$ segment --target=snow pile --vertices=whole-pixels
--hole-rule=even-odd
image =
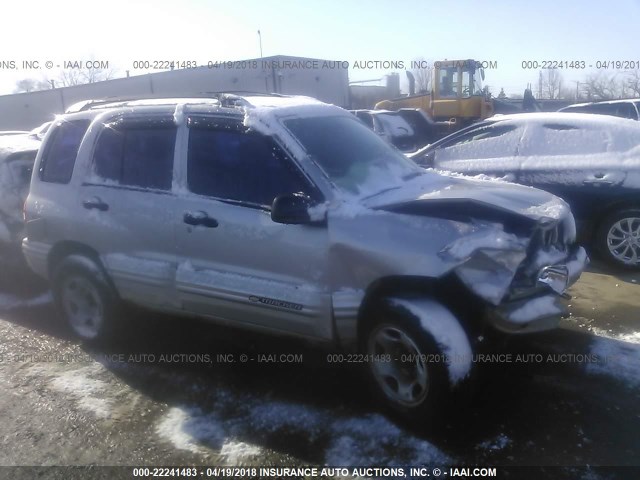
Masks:
[[[477,449],[497,451],[502,450],[508,446],[512,443],[510,439],[503,433],[501,433],[494,438],[484,441],[480,443],[475,447]]]
[[[158,426],[157,425],[156,431],[160,436],[171,441],[176,448],[202,454],[206,451],[200,445],[204,443],[214,448],[218,449],[222,447],[225,437],[223,427],[216,414],[211,413],[207,414],[198,408],[187,408],[175,407],[170,409]]]
[[[427,441],[417,438],[400,429],[384,417],[376,414],[353,417],[340,417],[332,410],[280,401],[265,400],[247,395],[238,395],[223,389],[217,389],[213,412],[208,413],[197,407],[184,406],[171,408],[157,426],[156,431],[161,437],[169,441],[177,448],[201,454],[213,451],[224,456],[228,464],[239,464],[244,460],[264,454],[264,448],[242,440],[287,435],[308,439],[311,448],[324,448],[324,463],[331,466],[352,466],[414,464],[441,464],[452,461],[449,457]],[[223,416],[216,412],[233,408],[234,412]]]
[[[92,413],[97,417],[101,419],[106,419],[111,416],[112,406],[112,402],[103,395],[112,388],[108,384],[95,378],[95,375],[103,371],[103,367],[99,364],[74,370],[66,371],[60,374],[50,382],[53,389],[71,396],[77,402],[77,406]]]
[[[412,436],[399,428],[384,417],[376,414],[359,417],[334,421],[331,427],[331,432],[335,438],[326,453],[325,459],[326,465],[343,467],[377,465],[389,466],[398,465],[444,465],[451,462],[451,458],[436,448],[430,443]]]
[[[390,300],[391,304],[402,307],[418,318],[423,329],[433,337],[448,359],[448,368],[450,380],[453,386],[461,381],[469,374],[472,363],[472,351],[467,336],[455,316],[440,304],[432,300],[416,299],[408,300],[394,298]]]
[[[598,359],[598,363],[589,363],[587,367],[587,372],[593,374],[602,374],[614,377],[636,387],[640,386],[640,332],[636,332],[629,334],[621,335],[616,338],[604,337],[595,337],[591,345],[590,353],[596,355]]]
[[[548,296],[540,297],[526,302],[523,306],[513,311],[509,316],[509,321],[519,324],[525,324],[536,319],[561,314],[563,310],[557,303],[557,298],[554,294]]]
[[[0,311],[10,311],[19,308],[23,308],[43,306],[52,303],[53,299],[51,292],[47,292],[37,296],[26,299],[13,294],[0,293]]]

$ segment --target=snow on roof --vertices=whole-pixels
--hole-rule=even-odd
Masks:
[[[631,99],[625,99],[611,100],[592,102],[587,102],[569,105],[563,108],[580,107],[602,104],[607,104],[630,103],[636,103],[640,102],[640,98],[633,98]]]
[[[486,119],[490,121],[503,121],[526,122],[571,122],[576,125],[580,124],[587,125],[608,125],[614,127],[618,126],[623,128],[626,127],[640,129],[640,126],[637,121],[623,118],[604,115],[596,115],[589,113],[555,112],[532,112],[530,113],[521,113],[502,115],[495,115]]]
[[[0,162],[5,160],[10,155],[17,152],[26,151],[37,151],[39,148],[41,143],[25,134],[23,135],[15,135],[3,137],[0,137]]]
[[[292,96],[248,95],[239,96],[247,101],[252,107],[292,107],[308,105],[328,105],[314,98],[305,96]]]

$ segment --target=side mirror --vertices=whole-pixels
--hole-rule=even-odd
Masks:
[[[299,193],[288,194],[280,195],[273,200],[271,211],[271,217],[273,222],[285,224],[309,224],[324,223],[311,218],[309,208],[313,206],[310,197]]]
[[[432,150],[422,156],[418,159],[417,158],[417,162],[421,167],[428,168],[433,168],[435,164],[435,153],[437,149],[436,150]]]

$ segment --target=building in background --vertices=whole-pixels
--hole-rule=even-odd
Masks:
[[[0,130],[15,130],[30,129],[54,118],[56,114],[61,114],[71,105],[84,100],[117,97],[136,97],[203,96],[213,92],[232,91],[305,95],[343,107],[349,107],[348,63],[344,62],[278,55],[259,59],[252,59],[195,68],[166,71],[62,88],[0,96]]]

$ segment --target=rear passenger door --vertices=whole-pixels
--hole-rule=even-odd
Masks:
[[[313,184],[272,138],[246,130],[238,119],[191,117],[188,121],[188,149],[186,159],[185,194],[179,198],[176,218],[179,265],[176,281],[178,293],[185,311],[232,323],[328,340],[332,335],[330,295],[326,287],[328,238],[326,226],[286,225],[273,222],[270,215],[271,204],[277,195],[301,192],[321,201]]]
[[[177,302],[173,287],[176,266],[174,229],[173,225],[175,196],[172,191],[174,158],[177,129],[172,116],[148,116],[142,117],[120,117],[102,126],[94,145],[90,168],[79,190],[78,209],[81,213],[84,227],[79,235],[83,242],[98,251],[121,296],[125,299],[147,306],[162,308],[176,307]]]

